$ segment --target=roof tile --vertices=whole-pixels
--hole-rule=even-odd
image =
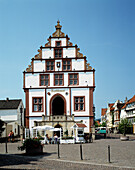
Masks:
[[[5,109],[17,109],[21,101],[21,99],[10,100],[8,99],[6,100],[0,100],[0,110]]]

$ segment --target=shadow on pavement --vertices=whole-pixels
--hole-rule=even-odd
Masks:
[[[58,154],[55,152],[51,153],[43,152],[45,153],[38,155],[40,154],[36,155],[26,155],[25,153],[21,154],[11,154],[13,155],[5,154],[0,154],[0,167],[5,166],[16,165],[27,164],[31,164],[31,161],[37,161],[42,158],[45,157],[49,156],[53,154]]]

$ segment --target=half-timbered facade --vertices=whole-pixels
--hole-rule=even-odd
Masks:
[[[69,40],[71,39],[61,31],[61,26],[59,20],[55,26],[56,30],[48,39],[48,41],[45,46],[41,46],[34,58],[32,58],[31,63],[27,69],[23,73],[23,88],[25,93],[26,107],[26,112],[25,119],[26,127],[31,129],[35,125],[44,125],[46,124],[51,125],[54,127],[62,127],[65,131],[67,128],[70,132],[70,128],[75,122],[80,122],[86,125],[85,133],[89,133],[93,124],[93,94],[95,87],[95,71],[86,60],[86,56],[79,52],[79,49],[77,45],[73,45]]]

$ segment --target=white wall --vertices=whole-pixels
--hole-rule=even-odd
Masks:
[[[76,116],[89,115],[89,89],[88,88],[84,89],[85,88],[78,88],[80,89],[76,88],[72,88],[74,89],[71,89],[71,102],[72,106],[71,111],[72,109],[72,114],[74,114]],[[77,112],[79,111],[74,111],[74,96],[85,96],[85,111],[81,111]]]
[[[29,120],[29,129],[31,129],[34,125],[34,121],[42,121],[42,117],[30,117]]]
[[[26,74],[25,79],[25,86],[26,88],[30,88],[30,86],[33,87],[39,87],[39,74]]]
[[[45,71],[45,61],[34,60],[34,72],[44,71],[43,70]]]
[[[58,38],[60,39],[56,38],[58,39],[54,38],[55,39],[51,38],[51,46],[54,47],[55,47],[55,41],[61,41],[61,46],[66,46],[66,38]]]
[[[124,118],[126,118],[127,115],[125,109],[121,109],[121,111],[120,120]]]
[[[11,109],[13,110],[9,109],[11,110],[7,109],[3,109],[5,110],[0,110],[0,116],[6,116],[4,115],[9,116],[13,115],[11,116],[16,115],[17,115],[17,109]]]
[[[93,86],[93,72],[89,72],[85,73],[84,72],[80,72],[79,75],[79,85],[82,86],[87,86],[88,85],[89,86]]]
[[[49,57],[54,58],[54,49],[53,48],[49,49],[51,48],[44,48],[46,49],[42,49],[42,58],[44,59],[48,59],[51,58]]]
[[[72,62],[72,70],[75,70],[73,69],[78,70],[84,70],[84,59],[79,59],[77,60],[73,59]]]
[[[69,58],[76,57],[75,51],[75,47],[71,47],[73,48],[63,48],[63,58],[66,58],[66,56]]]
[[[27,74],[26,73],[25,82],[25,86],[26,88],[30,88],[30,86],[34,88],[34,87],[38,88],[36,87],[42,87],[44,86],[40,86],[40,80],[39,75],[40,75],[39,73],[35,74],[29,74],[31,73]],[[80,72],[81,73],[77,72],[75,73],[79,73],[79,85],[77,86],[86,86],[87,88],[87,84],[89,86],[93,86],[93,72],[86,72],[88,73]],[[50,87],[56,87],[58,86],[54,86],[54,75],[53,73],[49,73],[50,75]],[[64,73],[64,87],[67,87],[68,85],[68,73]]]

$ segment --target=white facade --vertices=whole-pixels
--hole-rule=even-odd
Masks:
[[[90,67],[86,61],[86,57],[81,54],[76,44],[74,47],[69,41],[68,36],[61,32],[61,27],[58,21],[56,28],[56,31],[51,38],[50,36],[48,42],[44,47],[40,47],[39,54],[35,56],[32,60],[31,64],[24,74],[24,85],[23,87],[25,92],[26,98],[26,113],[25,117],[26,123],[26,127],[32,128],[34,125],[34,121],[42,121],[42,115],[44,115],[47,121],[47,116],[56,115],[65,115],[70,116],[74,115],[74,121],[82,121],[86,125],[85,132],[88,133],[90,132],[90,129],[93,125],[93,92],[95,87],[95,83],[94,76],[95,70]],[[62,107],[60,110],[56,107],[58,106]],[[57,101],[54,100],[57,99]]]
[[[109,129],[113,127],[112,120],[112,109],[114,105],[114,103],[110,104],[108,104],[108,107],[106,113],[106,125],[108,129]],[[114,109],[113,108],[113,110],[114,110]]]
[[[133,124],[135,121],[135,96],[133,96],[130,100],[126,102],[126,103],[123,107],[121,111],[121,119],[126,118],[130,121],[129,122]]]
[[[6,105],[8,106],[8,103],[11,103],[9,102],[13,100],[10,100],[9,99],[4,101],[6,102],[5,107],[5,108],[1,107],[3,108],[0,108],[0,119],[6,123],[7,125],[8,126],[4,128],[7,128],[7,135],[10,131],[11,130],[13,131],[15,136],[17,135],[21,135],[20,134],[21,120],[22,122],[22,126],[24,126],[24,108],[22,100],[14,100],[13,101],[14,103],[19,101],[19,103],[17,107],[15,108],[11,108],[7,107],[6,109]],[[2,135],[4,138],[6,135],[6,130],[5,130]],[[21,116],[20,109],[21,107],[22,109],[22,114]],[[11,107],[13,107],[12,105]]]

